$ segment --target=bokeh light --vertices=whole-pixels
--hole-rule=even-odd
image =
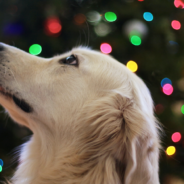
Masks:
[[[174,3],[174,4],[176,8],[180,8],[183,9],[184,7],[184,3],[180,0],[175,0]]]
[[[165,84],[171,84],[172,86],[172,81],[168,78],[164,78],[165,79],[162,79],[161,84],[162,88]]]
[[[136,35],[134,35],[130,37],[130,40],[133,45],[137,46],[141,45],[141,41],[142,42],[140,37]]]
[[[126,65],[129,70],[133,72],[136,72],[138,70],[138,66],[136,62],[131,60],[129,61],[128,62]]]
[[[171,109],[173,113],[179,117],[180,116],[181,118],[182,114],[182,107],[184,103],[184,101],[180,100],[179,101],[177,100],[171,104]]]
[[[176,54],[178,52],[179,48],[179,44],[177,42],[170,40],[167,45],[167,49],[170,54]]]
[[[176,132],[172,134],[171,138],[173,142],[179,142],[181,139],[181,134],[178,132]]]
[[[141,2],[145,0],[137,0]]]
[[[157,104],[155,107],[155,111],[157,115],[158,113],[158,115],[162,113],[163,113],[164,109],[164,106],[161,104]]]
[[[113,12],[106,12],[105,15],[105,19],[110,22],[113,22],[117,20],[117,17],[115,13]]]
[[[153,19],[153,14],[149,12],[145,12],[143,15],[143,18],[147,21],[152,21]]]
[[[175,154],[176,150],[177,149],[173,146],[169,146],[166,150],[167,155],[171,156],[171,155]]]
[[[3,161],[4,160],[0,159],[0,166],[3,166]]]
[[[181,111],[184,115],[184,105],[182,105],[181,110]]]
[[[99,12],[95,11],[91,11],[87,13],[87,20],[92,23],[96,24],[97,23],[101,20],[102,17]]]
[[[78,13],[80,14],[76,14],[74,17],[74,21],[76,25],[81,25],[85,23],[86,21],[86,16],[84,14]]]
[[[29,49],[29,53],[33,55],[37,55],[41,53],[42,49],[42,47],[38,44],[35,44],[31,45]]]
[[[9,36],[12,35],[21,35],[23,33],[24,29],[22,24],[18,23],[7,23],[3,28],[3,32],[4,34]]]
[[[163,87],[163,93],[167,95],[171,95],[173,92],[173,86],[170,84],[165,84]]]
[[[130,40],[132,36],[137,36],[142,39],[143,39],[147,36],[148,32],[149,31],[147,26],[145,22],[146,21],[142,21],[135,19],[125,22],[124,26],[121,28],[123,28],[123,32],[129,37]]]
[[[2,166],[0,164],[0,172],[2,172]]]
[[[106,43],[102,43],[100,46],[100,49],[102,53],[108,54],[112,52],[112,48],[110,44]]]
[[[179,30],[181,27],[181,23],[179,21],[175,20],[174,19],[171,23],[172,28],[176,30]]]
[[[57,18],[50,18],[46,20],[45,25],[46,33],[50,35],[57,34],[61,31],[62,28],[60,20]]]
[[[107,23],[102,23],[104,22],[97,24],[94,28],[94,30],[97,35],[102,37],[105,36],[111,32],[112,30],[111,26]]]

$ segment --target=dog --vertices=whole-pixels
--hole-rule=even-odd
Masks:
[[[158,174],[159,170],[160,134],[161,127],[154,114],[153,102],[149,91],[145,84],[137,75],[133,73],[125,66],[110,56],[87,48],[81,47],[76,48],[66,53],[47,59],[32,55],[12,46],[0,43],[0,103],[8,112],[11,118],[19,124],[28,127],[33,133],[31,139],[21,147],[18,167],[14,175],[9,181],[13,184],[159,184],[159,178]]]

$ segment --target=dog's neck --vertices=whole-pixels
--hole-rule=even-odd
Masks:
[[[34,134],[30,141],[25,144],[22,151],[20,159],[20,163],[16,172],[12,180],[14,184],[46,184],[50,183],[55,184],[108,184],[120,184],[119,178],[116,171],[114,159],[109,155],[97,155],[93,158],[91,155],[87,155],[84,149],[84,153],[78,154],[78,149],[72,146],[72,142],[68,143],[64,142],[62,144],[62,140],[49,141],[55,144],[53,145],[48,143],[47,147],[43,147],[47,145],[42,145],[42,141],[37,138]]]

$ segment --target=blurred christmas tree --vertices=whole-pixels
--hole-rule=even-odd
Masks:
[[[160,173],[161,183],[173,184],[176,183],[183,183],[184,175],[184,80],[184,27],[184,0],[117,0],[115,1],[109,0],[27,0],[0,0],[0,41],[15,46],[32,54],[44,57],[50,57],[56,54],[62,53],[80,45],[87,46],[105,53],[110,54],[118,60],[123,63],[130,69],[143,79],[149,88],[153,97],[157,116],[165,127],[165,135],[163,138],[163,146],[167,153],[163,151],[161,156]],[[11,176],[18,162],[11,160],[16,147],[26,141],[31,132],[24,127],[20,127],[11,121],[6,112],[2,109],[0,116],[0,159],[4,160],[4,165],[0,162],[0,176]]]

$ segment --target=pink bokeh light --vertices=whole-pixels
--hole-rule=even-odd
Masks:
[[[100,46],[100,49],[102,53],[108,54],[112,52],[112,48],[110,44],[106,43],[102,43]]]
[[[181,27],[181,23],[179,21],[175,20],[174,19],[171,23],[172,28],[176,30],[179,30]]]
[[[184,7],[184,3],[180,0],[175,0],[174,3],[174,4],[176,8],[180,8],[183,9]]]
[[[163,93],[167,95],[171,95],[173,92],[173,86],[170,84],[165,84],[163,87]]]
[[[171,138],[173,142],[179,142],[181,139],[181,134],[178,132],[174,132],[176,133],[173,133]]]

